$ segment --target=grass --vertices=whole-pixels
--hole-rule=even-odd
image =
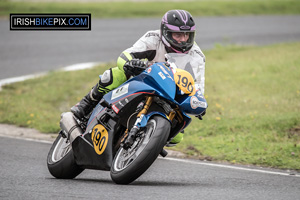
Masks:
[[[84,96],[99,79],[95,73],[102,74],[107,67],[99,66],[99,67],[87,70],[68,72],[51,72],[47,75],[42,77],[4,86],[2,91],[0,93],[0,123],[16,124],[20,126],[36,128],[40,131],[47,133],[53,133],[59,130],[60,113],[67,111]]]
[[[213,0],[215,1],[208,0],[171,2],[158,2],[160,1],[152,2],[91,2],[85,3],[73,2],[13,2],[6,0],[2,0],[0,3],[0,16],[8,17],[10,13],[91,13],[93,18],[112,18],[135,17],[162,17],[167,10],[176,9],[184,9],[189,11],[194,16],[217,16],[250,15],[290,14],[300,14],[300,2],[297,0]]]
[[[300,78],[300,55],[299,51],[300,43],[261,47],[220,47],[206,53],[207,60],[206,71],[206,97],[209,104],[207,115],[203,121],[195,121],[186,131],[187,133],[182,143],[177,149],[193,156],[211,160],[225,160],[233,163],[254,164],[275,167],[300,169]]]
[[[299,77],[300,71],[300,43],[289,43],[262,47],[218,46],[212,50],[205,52],[207,61],[206,68],[206,97],[209,106],[204,121],[194,120],[186,130],[184,140],[174,148],[196,158],[218,161],[227,161],[232,163],[251,164],[281,168],[300,169],[300,81]],[[105,69],[116,65],[113,63],[92,69],[72,72],[51,72],[47,76],[22,82],[4,86],[0,94],[0,123],[9,123],[34,128],[46,133],[59,131],[59,125],[60,113],[69,110],[71,106],[81,99],[98,80],[97,74],[101,74]]]

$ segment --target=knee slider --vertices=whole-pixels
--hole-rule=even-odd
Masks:
[[[105,88],[106,87],[112,84],[113,83],[113,79],[112,70],[110,69],[108,70],[106,70],[102,75],[99,81],[99,87],[101,87],[101,86]]]
[[[100,78],[98,86],[98,90],[99,92],[103,92],[105,94],[121,85],[122,84],[127,80],[125,75],[123,71],[119,70],[119,68],[117,67],[115,67],[108,70],[106,70]]]

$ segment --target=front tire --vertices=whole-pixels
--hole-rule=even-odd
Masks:
[[[47,164],[49,172],[55,177],[61,179],[72,179],[74,178],[81,173],[84,169],[81,168],[76,164],[73,152],[71,143],[65,138],[63,138],[60,133],[59,135],[54,142],[48,154],[47,159]]]
[[[132,147],[126,150],[122,147],[120,147],[114,158],[112,165],[110,174],[113,181],[118,184],[128,184],[134,181],[146,171],[152,164],[156,159],[162,150],[168,138],[170,132],[171,126],[168,120],[160,116],[155,116],[149,120],[144,130],[143,129],[144,133],[140,140],[136,140]]]

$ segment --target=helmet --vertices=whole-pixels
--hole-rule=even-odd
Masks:
[[[195,23],[190,13],[184,10],[170,10],[164,15],[162,19],[160,31],[161,31],[161,39],[168,53],[172,52],[179,53],[187,53],[192,47],[194,43],[195,29]],[[189,39],[185,42],[178,43],[172,36],[172,32],[178,32],[189,33]]]

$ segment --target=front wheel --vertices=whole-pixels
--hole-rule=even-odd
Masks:
[[[63,138],[60,133],[59,135],[54,142],[48,154],[47,160],[47,164],[49,172],[55,177],[61,179],[72,179],[74,178],[81,173],[84,169],[81,168],[76,164],[73,152],[71,143],[65,138]]]
[[[110,173],[113,181],[118,184],[128,184],[134,181],[146,171],[156,159],[166,143],[170,132],[171,127],[169,121],[164,118],[160,116],[155,116],[149,120],[145,128],[140,130],[140,137],[138,137],[132,146],[127,150],[121,147],[119,149],[115,156],[111,169]]]

